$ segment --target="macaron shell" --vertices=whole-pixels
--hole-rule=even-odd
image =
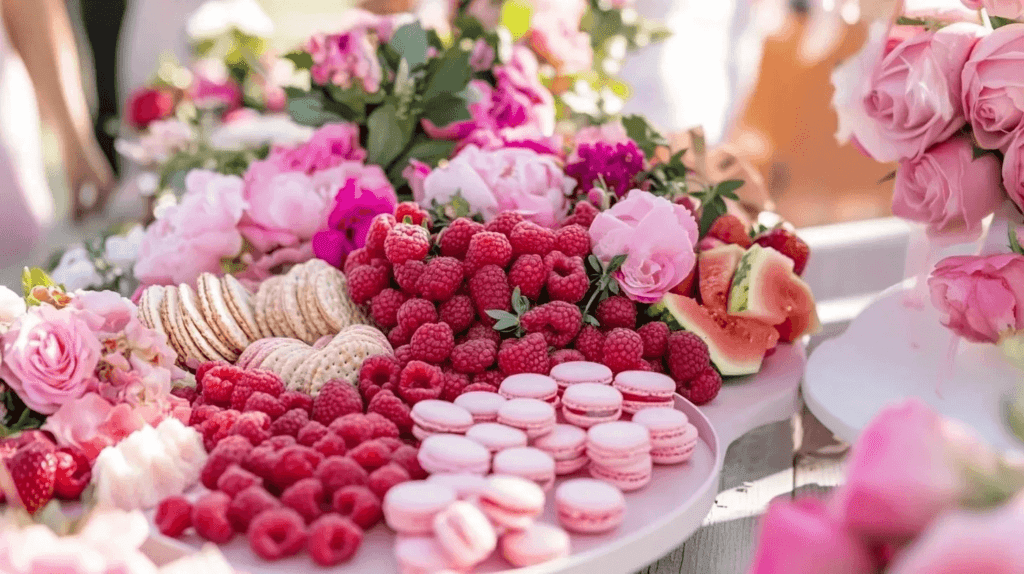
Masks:
[[[622,394],[616,389],[610,386],[597,383],[576,383],[566,389],[562,398],[562,415],[569,422],[582,428],[588,428],[597,424],[620,420],[623,409]]]
[[[486,422],[497,422],[498,410],[508,400],[499,394],[485,391],[472,391],[463,394],[455,398],[454,403],[464,408],[470,412],[477,423]]]
[[[438,574],[456,567],[449,558],[435,537],[422,535],[418,536],[400,535],[397,539],[394,546],[395,558],[398,563],[399,574]]]
[[[587,432],[572,424],[557,424],[550,434],[535,439],[533,446],[550,454],[556,462],[575,459],[586,456],[586,448]]]
[[[531,447],[509,448],[495,454],[492,466],[494,474],[518,476],[535,482],[545,491],[550,490],[554,483],[556,472],[554,459],[547,453],[539,449]]]
[[[550,376],[555,379],[561,389],[577,383],[590,382],[602,384],[611,384],[613,379],[613,373],[608,367],[602,364],[588,361],[571,361],[557,365],[551,369]]]
[[[461,500],[476,500],[480,493],[484,491],[488,484],[488,480],[483,475],[468,473],[433,473],[426,478],[427,482],[436,483],[452,488],[456,492],[456,496]]]
[[[487,480],[486,488],[479,495],[479,505],[495,524],[508,528],[519,529],[526,528],[543,512],[545,503],[545,493],[535,482],[516,476],[491,475]]]
[[[589,472],[594,478],[606,481],[625,492],[629,492],[641,489],[650,483],[652,476],[652,459],[648,454],[635,463],[623,466],[606,466],[592,461],[589,467]]]
[[[551,431],[556,423],[555,409],[551,404],[535,399],[517,398],[508,401],[499,408],[497,422],[523,430],[532,439],[544,435]]]
[[[587,449],[588,457],[593,461],[604,466],[624,466],[648,456],[651,448],[649,431],[643,426],[637,423],[622,421],[616,421],[593,426],[588,430]]]
[[[387,525],[397,532],[408,534],[432,534],[434,516],[456,500],[455,492],[450,488],[439,484],[422,481],[408,481],[392,487],[385,496],[382,505],[383,514]]]
[[[532,398],[551,403],[557,406],[558,398],[558,386],[554,379],[548,376],[534,373],[521,373],[506,377],[499,386],[499,394],[507,399],[522,398]]]
[[[470,567],[488,557],[496,547],[497,537],[494,528],[486,516],[472,502],[456,501],[434,517],[434,534],[452,562],[461,567]]]
[[[519,429],[498,423],[476,423],[466,431],[465,436],[487,448],[493,453],[507,449],[527,446],[528,440],[526,433]]]
[[[537,523],[524,530],[507,532],[500,540],[501,553],[513,566],[524,567],[542,563],[569,555],[570,549],[570,542],[568,534],[560,528],[542,523]]]
[[[583,478],[564,481],[555,492],[555,505],[559,523],[569,531],[580,533],[599,533],[611,530],[619,526],[625,517],[626,501],[621,491],[612,484],[600,480]]]
[[[616,375],[612,385],[623,394],[623,411],[632,414],[646,408],[672,407],[674,403],[675,383],[672,378],[664,374],[647,371],[623,371]]]
[[[484,475],[488,473],[491,467],[491,453],[486,448],[471,440],[461,435],[445,434],[437,434],[428,437],[421,443],[417,458],[422,468],[429,473],[470,473]]]
[[[651,456],[654,463],[663,465],[678,464],[688,461],[692,457],[698,438],[698,432],[695,426],[688,423],[685,432],[675,444],[664,445],[652,449]]]

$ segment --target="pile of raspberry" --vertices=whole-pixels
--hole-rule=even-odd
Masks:
[[[190,424],[201,433],[209,456],[199,479],[208,490],[193,503],[181,495],[163,500],[157,509],[156,522],[162,534],[179,538],[189,527],[206,540],[220,544],[229,542],[236,533],[245,535],[253,551],[264,560],[278,560],[306,549],[316,564],[328,566],[349,560],[361,545],[363,532],[381,520],[381,502],[388,489],[402,482],[427,477],[418,463],[415,442],[403,440],[399,425],[393,419],[397,411],[385,403],[365,405],[357,389],[345,381],[329,381],[315,398],[300,392],[286,391],[280,377],[267,371],[245,370],[223,363],[205,363],[196,371],[197,388],[173,391],[191,401],[193,407]],[[402,427],[412,423],[398,419]]]
[[[386,333],[396,352],[393,360],[366,361],[360,374],[360,390],[368,401],[383,392],[409,406],[426,399],[454,400],[461,393],[476,390],[495,391],[504,377],[519,373],[546,373],[560,362],[585,360],[603,363],[614,372],[637,369],[671,373],[681,393],[700,405],[715,398],[722,379],[709,363],[707,347],[698,337],[670,331],[665,323],[639,316],[637,305],[625,296],[611,295],[593,306],[592,313],[599,326],[586,323],[582,309],[593,296],[593,282],[584,263],[592,252],[588,227],[599,212],[592,204],[581,200],[559,229],[550,229],[525,220],[519,212],[503,212],[485,225],[468,218],[458,218],[434,234],[430,216],[413,203],[400,203],[394,215],[380,214],[371,223],[364,247],[351,252],[344,265],[351,297],[357,304],[368,305],[373,322]]]

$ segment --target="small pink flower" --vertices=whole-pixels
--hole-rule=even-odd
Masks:
[[[973,10],[987,9],[988,15],[1011,19],[1017,19],[1024,14],[1024,3],[1020,0],[961,0],[964,6]]]
[[[958,335],[975,342],[997,343],[1005,336],[1024,330],[1024,256],[1012,253],[986,256],[961,256],[949,257],[939,262],[928,280],[932,303],[942,316],[942,324]]]
[[[275,148],[267,159],[282,171],[298,171],[311,175],[315,172],[335,167],[345,161],[365,161],[367,151],[360,146],[358,125],[350,123],[329,123],[316,130],[306,143],[290,148]]]
[[[962,99],[964,113],[980,146],[987,149],[1005,149],[1011,141],[1024,127],[1024,101],[1019,96],[1024,85],[1024,24],[1010,24],[996,29],[980,40],[962,70]]]
[[[411,159],[408,166],[403,170],[402,174],[407,180],[412,191],[414,202],[421,203],[424,198],[424,182],[426,178],[431,172],[430,167],[424,163],[415,159]]]
[[[496,55],[494,49],[483,38],[477,40],[473,47],[469,62],[472,69],[477,72],[481,72],[490,68],[494,63]]]
[[[204,60],[197,63],[192,69],[193,82],[189,90],[190,98],[200,107],[216,107],[223,108],[229,112],[241,107],[243,97],[241,88],[229,74],[223,63],[215,60]]]
[[[383,76],[383,71],[377,58],[376,47],[368,32],[360,27],[338,34],[325,35],[319,34],[310,38],[307,48],[314,62],[310,71],[313,79],[317,84],[324,85],[332,84],[347,89],[357,85],[367,93],[378,92]]]
[[[53,434],[58,445],[76,447],[82,450],[90,460],[94,460],[105,447],[115,444],[115,440],[100,431],[113,409],[113,405],[96,393],[88,393],[83,396],[65,403],[62,407],[48,417],[42,429]]]

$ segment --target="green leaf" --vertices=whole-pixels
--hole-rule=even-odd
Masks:
[[[627,254],[620,254],[613,257],[609,263],[606,269],[606,273],[610,275],[619,269],[626,260],[628,256]]]
[[[595,271],[600,272],[604,269],[599,259],[594,255],[590,254],[587,259],[588,264],[592,267]]]
[[[427,34],[418,21],[404,25],[394,31],[389,44],[393,49],[413,67],[426,63],[428,42]]]
[[[723,200],[719,197],[715,197],[713,200],[704,204],[701,209],[701,215],[699,223],[699,236],[704,237],[710,229],[715,220],[726,213],[727,208]]]
[[[338,113],[325,109],[323,99],[315,93],[312,93],[302,97],[289,99],[287,105],[288,113],[296,123],[303,125],[315,127],[319,127],[327,123],[342,121],[347,119]]]
[[[27,267],[23,269],[22,278],[22,285],[25,297],[30,295],[33,288],[38,286],[51,287],[57,284],[41,269],[36,267],[30,268]]]
[[[928,24],[928,21],[918,18],[912,18],[905,16],[901,16],[896,21],[897,25],[916,26],[924,26]]]
[[[583,317],[584,323],[591,325],[595,327],[600,327],[600,322],[592,315],[588,314]]]
[[[433,167],[441,160],[450,157],[456,143],[455,141],[435,140],[429,139],[423,134],[418,134],[403,155],[392,164],[388,171],[388,177],[397,189],[407,183],[401,172],[408,166],[411,159],[415,159]]]
[[[296,51],[284,55],[284,58],[292,61],[297,69],[310,69],[314,64],[312,56],[308,52],[302,51]]]
[[[1009,245],[1012,251],[1018,254],[1024,255],[1024,249],[1020,244],[1017,235],[1016,230],[1012,225],[1008,229],[1008,233]]]
[[[435,97],[424,105],[424,110],[423,117],[431,122],[438,127],[445,127],[455,122],[472,119],[466,100],[462,97],[456,94],[446,93]]]
[[[468,84],[472,76],[472,71],[469,65],[470,54],[456,47],[451,48],[445,52],[433,67],[434,68],[427,81],[422,97],[424,101],[428,102],[442,94],[449,94],[462,92]]]
[[[635,141],[648,157],[652,156],[657,147],[668,146],[668,142],[663,135],[654,128],[643,116],[637,115],[630,115],[622,118],[622,122],[630,139]]]
[[[520,287],[517,286],[514,290],[512,296],[512,302],[513,308],[517,315],[521,316],[526,313],[529,307],[529,300],[521,294]]]
[[[989,22],[991,23],[993,29],[995,29],[1011,24],[1017,23],[1017,21],[1013,19],[1005,18],[997,16],[988,15]]]
[[[495,330],[502,331],[510,329],[516,327],[518,324],[518,320],[505,318],[497,321],[493,327]]]
[[[617,280],[609,283],[608,288],[608,290],[614,294],[619,294],[620,289],[618,281]]]
[[[489,310],[485,310],[485,313],[494,320],[510,319],[517,320],[516,316],[506,311],[502,310],[494,309]]]
[[[727,198],[736,200],[738,198],[734,192],[744,185],[745,182],[741,180],[727,180],[720,183],[716,186],[716,190],[717,194]]]
[[[367,142],[367,162],[379,165],[386,169],[402,152],[411,138],[414,125],[410,118],[399,119],[397,109],[393,102],[388,102],[375,109],[369,116],[367,122],[368,135]]]

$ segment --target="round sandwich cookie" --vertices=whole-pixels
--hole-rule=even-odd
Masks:
[[[386,523],[392,530],[404,534],[432,534],[435,516],[457,500],[453,490],[443,485],[421,481],[408,481],[396,485],[390,489],[384,497],[382,508]]]
[[[586,431],[572,424],[557,424],[551,433],[538,438],[534,441],[533,446],[547,453],[554,459],[556,474],[560,476],[573,473],[583,468],[590,462],[586,454],[586,443],[587,435]]]
[[[318,334],[310,330],[307,326],[311,324],[302,314],[299,302],[298,283],[298,267],[293,267],[285,277],[283,284],[281,304],[284,310],[284,316],[290,330],[296,334],[297,338],[309,344],[313,343],[319,338]]]
[[[489,472],[491,465],[491,453],[483,446],[461,435],[451,434],[435,434],[422,441],[417,458],[422,468],[429,473],[468,473],[485,475]]]
[[[528,440],[526,433],[519,429],[497,423],[476,423],[465,432],[466,437],[480,444],[493,453],[499,452],[506,449],[527,446]]]
[[[483,476],[479,474],[465,473],[436,473],[428,476],[427,482],[436,483],[453,489],[456,493],[457,498],[460,500],[476,501],[481,492],[487,487],[487,479]]]
[[[296,292],[301,316],[306,320],[308,328],[312,331],[314,337],[318,339],[330,335],[338,333],[332,329],[318,307],[316,300],[316,288],[314,282],[317,272],[329,265],[322,260],[315,258],[297,267],[297,288]]]
[[[520,530],[529,527],[543,511],[545,504],[545,493],[535,482],[516,476],[491,475],[487,480],[486,486],[479,495],[478,502],[479,506],[495,525],[509,529]]]
[[[197,295],[190,285],[182,284],[178,286],[179,304],[186,321],[186,326],[190,328],[189,332],[197,346],[212,360],[225,360],[232,363],[238,358],[240,351],[235,351],[231,344],[221,338],[207,320],[201,311]]]
[[[562,399],[562,414],[566,421],[582,428],[589,428],[597,424],[620,420],[623,409],[623,395],[615,388],[608,385],[596,383],[576,383],[565,390]]]
[[[652,445],[651,456],[654,464],[676,464],[684,462],[691,458],[698,439],[698,432],[695,426],[689,422],[685,414],[675,409],[668,407],[644,409],[634,415],[633,422],[645,426],[651,434]]]
[[[625,492],[630,492],[641,489],[650,483],[652,476],[652,460],[649,454],[645,454],[638,461],[625,465],[606,466],[592,461],[588,468],[592,477],[608,482]]]
[[[191,339],[185,327],[183,315],[178,304],[178,289],[173,287],[166,287],[160,309],[161,319],[167,331],[168,337],[174,347],[181,350],[179,357],[183,363],[193,368],[202,362],[209,360],[202,353]]]
[[[616,375],[613,384],[623,395],[623,411],[632,414],[646,408],[661,407],[670,407],[674,406],[675,381],[667,375],[649,371],[623,371]]]
[[[348,294],[347,280],[339,270],[332,268],[322,268],[317,273],[314,280],[318,309],[327,322],[331,329],[337,332],[354,323],[361,322],[362,318]]]
[[[537,448],[529,447],[517,447],[503,450],[495,454],[492,466],[494,474],[517,476],[536,482],[545,493],[553,487],[556,475],[554,459],[547,453]]]
[[[422,440],[434,434],[465,434],[473,424],[473,418],[469,411],[455,404],[440,400],[423,400],[412,406],[411,417],[414,424],[413,433],[417,439]]]
[[[261,338],[261,334],[256,322],[253,306],[253,296],[233,275],[226,275],[220,281],[222,294],[229,311],[233,318],[250,342],[255,341]]]
[[[610,368],[600,363],[585,361],[571,361],[555,365],[550,372],[550,376],[556,381],[560,392],[577,383],[594,383],[610,385],[613,379],[613,374]]]
[[[202,273],[197,280],[197,299],[201,312],[219,340],[228,346],[237,356],[252,342],[246,333],[236,321],[223,295],[223,291],[220,279],[212,274],[208,273]]]
[[[581,478],[566,481],[557,488],[555,494],[555,503],[559,524],[568,531],[579,533],[601,533],[615,529],[623,522],[626,510],[626,501],[622,491],[610,483],[595,479]]]
[[[450,559],[458,566],[465,568],[471,567],[487,558],[496,548],[497,536],[493,526],[484,513],[472,503],[457,500],[434,517],[434,534]]]
[[[489,422],[493,422],[497,421],[499,408],[508,400],[506,398],[497,393],[485,391],[471,391],[462,394],[455,398],[454,403],[464,408],[470,412],[477,423]]]
[[[269,315],[272,327],[278,330],[281,335],[301,340],[305,342],[298,332],[292,327],[292,323],[289,319],[285,301],[288,296],[289,290],[294,290],[294,283],[290,284],[287,276],[282,276],[280,281],[271,293],[270,308]]]
[[[280,279],[278,275],[265,280],[261,283],[253,300],[253,311],[256,322],[261,338],[271,338],[276,336],[269,323],[269,317],[267,313],[268,307],[268,300],[271,286]]]
[[[499,394],[507,399],[525,398],[541,400],[557,407],[559,401],[557,384],[554,379],[545,375],[530,373],[522,373],[506,377],[499,386]]]
[[[454,563],[436,537],[432,535],[421,535],[415,536],[400,534],[396,539],[394,545],[395,558],[398,564],[398,570],[400,574],[433,574],[452,573],[463,570]]]
[[[570,551],[569,535],[559,527],[541,523],[536,523],[524,530],[507,532],[500,538],[500,546],[502,554],[508,562],[517,567],[526,567],[568,556]]]
[[[587,431],[587,454],[593,463],[605,466],[626,466],[649,457],[651,446],[650,434],[646,427],[634,422],[617,421],[599,424],[592,427]]]
[[[529,438],[534,439],[550,432],[556,424],[556,416],[554,407],[549,403],[540,400],[527,398],[518,398],[506,401],[499,409],[497,422],[523,430]]]

